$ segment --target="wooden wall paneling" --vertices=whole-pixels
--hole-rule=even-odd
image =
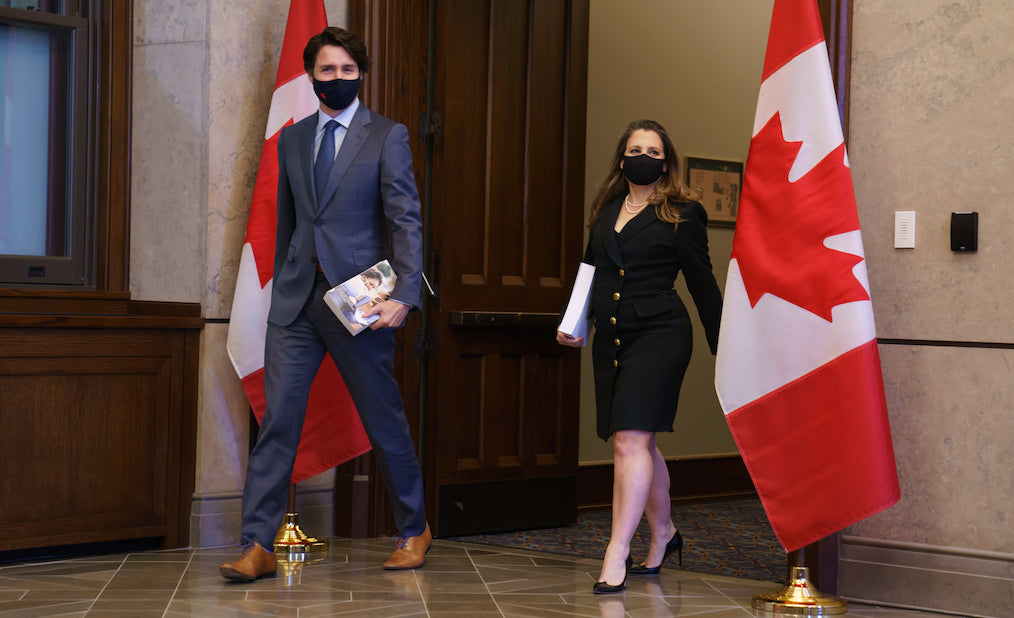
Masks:
[[[174,329],[172,336],[176,342],[177,350],[173,360],[172,380],[173,410],[178,403],[180,413],[177,428],[178,433],[169,442],[178,448],[171,450],[170,470],[174,471],[169,477],[177,486],[174,492],[166,492],[170,498],[169,509],[175,508],[175,513],[170,512],[170,519],[163,542],[163,547],[185,547],[190,545],[190,533],[189,529],[196,478],[197,414],[199,403],[198,387],[201,358],[201,331],[197,329]]]
[[[166,358],[58,357],[0,360],[0,391],[4,400],[4,437],[0,439],[0,470],[22,470],[21,474],[4,474],[0,487],[4,508],[0,510],[0,528],[8,531],[4,534],[18,537],[79,532],[100,523],[125,528],[164,525],[169,431],[168,418],[170,368]],[[138,410],[150,410],[151,414],[138,414]]]
[[[77,299],[79,311],[53,315],[23,311],[54,300],[51,296],[32,298],[5,292],[0,295],[0,307],[12,311],[0,314],[0,427],[0,468],[6,472],[0,477],[0,551],[78,543],[159,537],[164,548],[189,545],[189,521],[194,482],[201,318],[199,305],[133,302],[98,294],[99,312],[85,300]]]

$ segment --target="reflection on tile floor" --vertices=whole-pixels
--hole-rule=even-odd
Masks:
[[[315,562],[282,564],[277,576],[248,584],[228,583],[219,576],[218,566],[237,557],[239,548],[157,551],[51,561],[0,564],[0,616],[137,616],[288,616],[301,618],[323,616],[418,617],[551,617],[569,616],[622,617],[706,616],[710,617],[775,616],[750,609],[752,595],[778,588],[770,583],[666,569],[658,576],[631,577],[626,593],[615,595],[593,595],[591,588],[599,572],[598,560],[440,540],[435,541],[424,567],[415,571],[390,572],[379,567],[392,551],[387,539],[354,540],[332,539],[329,555]],[[937,614],[851,604],[848,616],[877,618],[929,617]]]

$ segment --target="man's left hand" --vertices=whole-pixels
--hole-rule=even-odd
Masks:
[[[363,316],[379,315],[379,319],[371,324],[370,328],[374,330],[387,327],[400,327],[403,323],[410,309],[409,305],[393,300],[385,300],[369,310],[363,310]]]

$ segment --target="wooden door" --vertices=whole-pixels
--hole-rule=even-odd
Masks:
[[[367,106],[410,127],[417,180],[424,202],[427,272],[437,293],[400,333],[396,368],[426,477],[427,507],[432,528],[441,536],[562,524],[575,520],[578,441],[579,352],[555,344],[555,327],[582,254],[585,110],[588,18],[588,0],[434,0],[406,3],[395,0],[360,0],[350,5],[350,29],[363,35],[375,63],[362,92]],[[370,455],[339,468],[335,532],[356,537],[392,532],[393,521]]]
[[[582,251],[588,5],[586,0],[439,0],[436,4],[432,123],[436,130],[432,152],[430,269],[438,293],[429,311],[430,349],[428,374],[426,467],[436,509],[435,522],[441,536],[562,524],[575,521],[578,442],[579,354],[554,343],[556,319],[566,300]]]

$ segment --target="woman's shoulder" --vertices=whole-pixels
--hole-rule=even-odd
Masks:
[[[696,201],[682,201],[674,204],[682,219],[690,221],[697,221],[706,226],[708,219],[707,214],[702,204]]]
[[[696,216],[702,216],[706,218],[706,212],[703,206],[700,202],[692,200],[688,200],[682,201],[675,202],[675,206],[679,210],[681,214],[686,214]]]

